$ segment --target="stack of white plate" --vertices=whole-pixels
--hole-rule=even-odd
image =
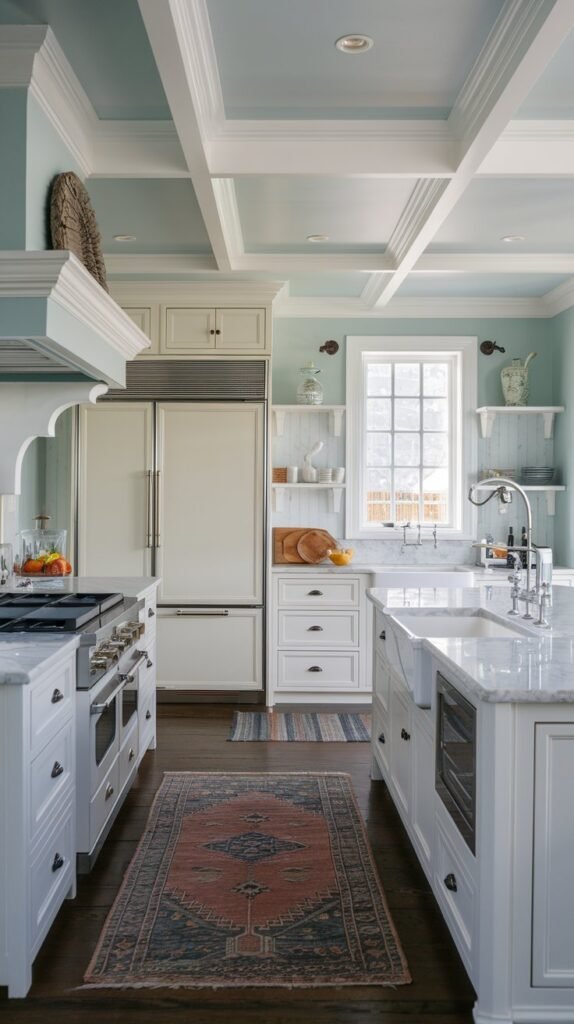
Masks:
[[[523,484],[534,486],[540,486],[549,485],[552,481],[554,474],[554,467],[523,467],[521,474],[521,479]]]

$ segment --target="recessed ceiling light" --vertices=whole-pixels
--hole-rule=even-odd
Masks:
[[[324,242],[329,240],[329,236],[325,234],[312,234],[307,236],[307,242],[317,243]]]
[[[136,240],[136,236],[129,234],[117,234],[113,236],[114,240],[118,242],[131,242]]]
[[[525,236],[520,235],[508,235],[502,236],[500,240],[506,243],[512,243],[521,242],[525,240]]]
[[[336,40],[335,45],[341,52],[352,54],[364,53],[372,48],[374,44],[373,39],[365,35],[359,34],[351,34],[342,37]]]

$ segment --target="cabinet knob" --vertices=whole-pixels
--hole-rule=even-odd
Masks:
[[[148,611],[148,617],[150,617],[150,618],[155,616],[155,612],[153,608],[149,608]]]
[[[148,709],[145,716],[146,720],[147,720],[151,719],[152,715],[150,710]]]
[[[128,756],[128,761],[131,762],[135,757],[135,752],[133,748],[130,748]]]
[[[378,741],[382,744],[384,744],[386,742],[384,733],[380,733],[378,737]]]
[[[455,875],[451,871],[444,879],[444,885],[448,890],[453,892],[457,892],[457,884]]]
[[[153,663],[151,659],[148,657],[146,664],[146,667],[149,668],[153,667]]]
[[[61,775],[64,771],[64,767],[57,761],[55,761],[51,771],[51,778],[56,778]]]
[[[64,858],[58,853],[56,853],[53,860],[52,865],[52,871],[55,872],[62,868],[64,864]]]
[[[403,728],[402,727],[400,735],[403,740],[406,741],[410,740],[410,733],[408,732]]]
[[[220,335],[221,334],[221,330],[220,329],[216,329],[215,332],[216,335]]]
[[[214,329],[210,329],[209,332],[210,335],[214,335],[215,334],[215,330]]]
[[[312,590],[308,592],[308,596],[323,596],[323,592],[319,590]]]
[[[55,688],[52,694],[51,703],[56,704],[64,699],[64,694],[57,688]]]
[[[308,671],[311,672],[321,672],[324,670],[319,666],[315,665],[310,667],[309,667]]]
[[[114,787],[110,784],[108,784],[105,791],[105,799],[108,800],[114,793]]]
[[[386,631],[384,630],[382,630],[379,635],[379,639],[385,641],[386,639]]]
[[[309,629],[306,631],[323,631],[323,627],[319,625],[314,625],[307,628]]]

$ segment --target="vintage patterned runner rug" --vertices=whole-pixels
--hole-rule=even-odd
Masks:
[[[411,980],[374,867],[363,824],[347,774],[338,773],[280,774],[167,773],[157,794],[144,834],[107,920],[84,980],[89,987],[108,988],[151,987],[236,987],[263,986],[302,987],[354,985],[402,985]]]
[[[250,712],[235,712],[229,741],[346,742],[370,742],[371,715],[367,713],[336,713]]]

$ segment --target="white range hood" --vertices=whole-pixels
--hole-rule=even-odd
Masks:
[[[110,387],[125,387],[125,364],[150,344],[148,339],[69,251],[2,251],[0,255],[0,496],[19,494],[22,457],[35,436],[53,436],[56,418],[63,410],[77,403],[93,401]]]

